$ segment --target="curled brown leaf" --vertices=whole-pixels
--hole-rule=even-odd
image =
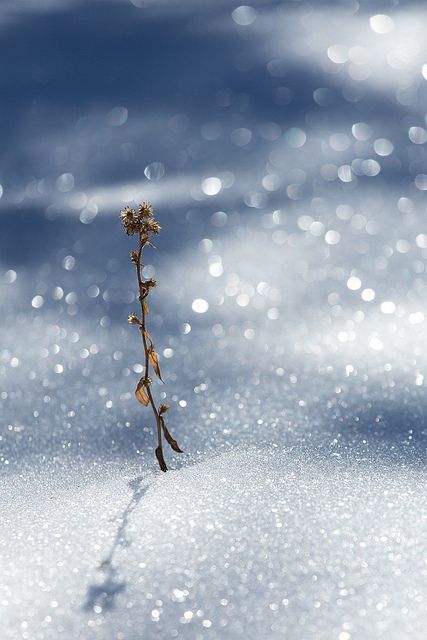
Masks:
[[[146,390],[146,382],[145,378],[141,378],[136,388],[135,393],[136,398],[139,402],[145,406],[149,405],[149,398],[148,394]]]
[[[183,451],[179,446],[177,442],[171,435],[167,428],[163,418],[161,417],[160,416],[161,424],[162,428],[165,436],[165,438],[173,450],[179,453],[183,453]]]
[[[154,371],[159,379],[163,382],[163,380],[161,374],[159,364],[158,355],[151,347],[149,350],[149,357]]]

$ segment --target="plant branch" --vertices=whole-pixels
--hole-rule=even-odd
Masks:
[[[139,206],[138,214],[133,208],[127,207],[121,212],[121,221],[128,235],[138,235],[138,249],[131,252],[131,259],[136,268],[141,314],[141,318],[133,314],[128,317],[129,323],[139,325],[145,358],[145,371],[137,386],[135,393],[137,400],[146,407],[150,403],[156,420],[158,445],[155,452],[161,471],[167,471],[167,466],[165,462],[163,453],[162,432],[165,436],[166,440],[173,450],[177,452],[182,452],[179,446],[167,429],[163,416],[169,408],[167,404],[156,405],[151,389],[150,364],[153,373],[162,381],[159,367],[158,356],[154,349],[153,341],[146,328],[148,309],[147,299],[151,289],[157,285],[153,279],[144,280],[142,273],[143,266],[142,257],[144,249],[147,245],[153,246],[150,241],[150,234],[160,232],[160,225],[154,220],[151,205],[144,203]]]

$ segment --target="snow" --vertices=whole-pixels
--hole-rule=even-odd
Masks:
[[[0,454],[2,514],[0,525],[0,615],[4,640],[141,640],[146,638],[339,640],[424,639],[427,622],[426,471],[425,335],[427,313],[425,203],[425,42],[420,31],[425,11],[421,6],[386,8],[383,3],[252,2],[250,7],[219,3],[121,2],[56,4],[53,0],[42,3],[5,3],[0,12],[5,47],[24,47],[19,57],[4,54],[0,77],[23,92],[37,91],[37,100],[18,106],[10,92],[1,125],[5,138],[1,176],[0,313]],[[144,272],[158,281],[148,317],[166,382],[152,387],[157,398],[171,405],[167,423],[185,453],[165,452],[171,470],[164,475],[156,468],[154,427],[150,412],[136,403],[133,392],[143,367],[137,330],[125,321],[137,309],[132,268],[127,258],[133,244],[120,227],[116,214],[124,203],[151,199],[163,228]],[[54,31],[63,47],[59,50],[43,36]],[[17,82],[24,70],[30,80],[28,89]]]
[[[402,637],[409,627],[415,637],[422,637],[425,620],[425,599],[417,578],[423,571],[423,546],[419,536],[425,525],[424,474],[419,468],[334,461],[279,450],[255,448],[214,455],[164,475],[128,467],[129,475],[121,470],[98,471],[83,481],[62,472],[45,487],[37,479],[29,492],[24,479],[12,483],[10,520],[20,521],[23,507],[26,516],[5,559],[10,614],[2,618],[26,637],[120,637],[242,637],[284,636],[317,638],[369,636]],[[100,570],[95,562],[112,561]],[[410,488],[402,500],[402,485]]]

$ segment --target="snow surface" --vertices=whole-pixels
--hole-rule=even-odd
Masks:
[[[0,525],[0,615],[2,640],[128,640],[163,639],[423,640],[427,624],[426,375],[427,260],[425,115],[427,50],[421,26],[427,15],[421,3],[343,2],[254,2],[251,10],[226,2],[50,2],[5,2],[0,9],[0,79],[7,96],[2,107],[0,278],[0,450],[2,513]],[[125,319],[136,309],[132,267],[126,257],[133,245],[120,228],[116,215],[121,205],[150,198],[164,227],[145,272],[160,282],[152,297],[150,320],[166,384],[153,387],[157,397],[171,403],[168,425],[186,453],[166,452],[171,471],[164,475],[155,467],[153,418],[134,400],[133,391],[143,368],[137,332]]]

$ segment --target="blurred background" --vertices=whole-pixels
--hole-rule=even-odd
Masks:
[[[279,390],[267,394],[274,407],[274,423],[299,424],[314,401],[305,382],[295,394],[294,377],[319,378],[322,409],[330,419],[330,391],[336,408],[335,385],[368,383],[358,374],[355,359],[361,358],[372,389],[408,369],[409,394],[423,384],[420,341],[424,334],[426,235],[425,227],[427,54],[423,30],[424,9],[420,3],[268,1],[239,6],[229,2],[146,0],[4,2],[0,9],[1,222],[0,253],[2,300],[1,366],[6,455],[20,459],[25,452],[76,448],[77,454],[93,433],[86,416],[102,416],[99,434],[109,455],[125,425],[132,430],[139,410],[129,392],[143,369],[137,336],[126,327],[127,314],[135,310],[135,289],[128,254],[132,247],[116,218],[122,206],[151,200],[163,229],[157,249],[147,256],[146,276],[160,280],[153,299],[152,325],[164,363],[165,393],[182,419],[218,413],[211,406],[223,393],[246,395],[264,374]],[[211,440],[212,429],[196,427],[203,447]],[[237,434],[232,430],[212,439],[216,448]],[[255,424],[244,437],[258,443],[259,429]],[[236,421],[249,424],[240,407]],[[257,403],[266,391],[263,384],[256,391]],[[206,362],[193,356],[203,350]],[[142,449],[136,434],[133,448]]]

